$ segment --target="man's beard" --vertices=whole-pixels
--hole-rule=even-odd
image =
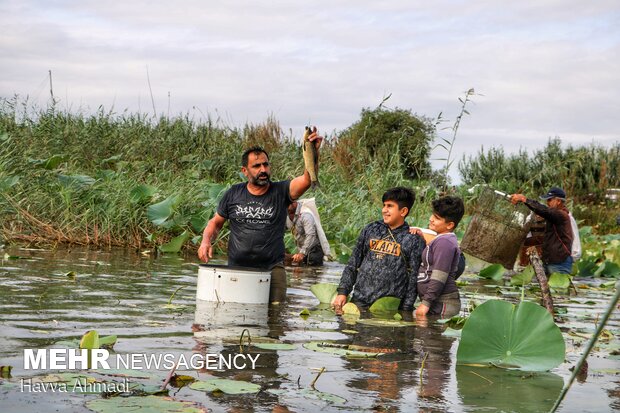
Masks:
[[[265,186],[269,185],[270,181],[270,175],[266,173],[261,173],[256,176],[251,178],[251,182],[253,185],[260,186]]]

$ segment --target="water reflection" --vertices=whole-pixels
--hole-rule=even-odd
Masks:
[[[94,328],[104,335],[119,335],[114,351],[124,354],[133,352],[150,353],[166,352],[234,355],[240,353],[239,336],[247,328],[253,340],[267,338],[296,345],[294,350],[263,350],[247,346],[242,350],[258,356],[257,369],[185,372],[203,380],[214,376],[246,380],[261,385],[263,390],[257,395],[236,396],[199,392],[186,388],[175,390],[177,399],[197,401],[214,411],[432,411],[474,411],[483,409],[530,412],[544,410],[559,391],[563,380],[570,376],[570,363],[565,363],[551,374],[531,376],[508,375],[503,371],[454,366],[458,338],[442,335],[445,327],[430,320],[427,326],[383,327],[361,324],[351,324],[329,311],[319,311],[304,319],[299,314],[304,309],[319,309],[318,302],[308,290],[316,282],[338,282],[343,266],[331,263],[321,268],[287,268],[289,283],[286,300],[277,306],[196,302],[196,279],[198,264],[193,257],[166,256],[155,259],[123,250],[109,252],[80,249],[48,251],[15,249],[9,253],[23,258],[3,261],[0,266],[0,365],[11,365],[16,378],[33,374],[23,369],[23,348],[53,348],[58,341],[78,338],[86,331]],[[610,353],[600,350],[590,361],[590,372],[586,381],[574,385],[560,411],[585,410],[606,411],[618,409],[618,385],[613,379],[620,363],[606,357]],[[558,299],[558,307],[567,309],[561,325],[565,332],[570,328],[591,329],[607,298],[605,292],[582,290],[579,297]],[[83,405],[84,396],[51,404],[49,395],[27,398],[0,386],[0,397],[10,410],[32,411],[33,402],[39,410],[88,411]],[[311,341],[327,341],[371,347],[386,353],[378,358],[354,359],[308,350],[302,345]],[[498,288],[487,288],[488,281],[465,277],[471,284],[462,288],[465,303],[473,297],[480,301],[497,296]],[[567,359],[573,364],[579,354],[579,343],[567,338]],[[307,392],[322,367],[326,369],[316,381],[316,392]],[[607,327],[614,333],[618,331],[618,314]],[[161,382],[168,372],[160,370],[157,374]],[[324,399],[326,393],[346,399]]]

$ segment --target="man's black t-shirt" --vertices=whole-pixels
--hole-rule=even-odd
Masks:
[[[284,235],[287,213],[287,208],[292,202],[289,191],[290,181],[271,182],[269,189],[264,195],[258,196],[252,195],[247,189],[247,183],[241,183],[234,185],[225,193],[218,206],[217,213],[230,222],[230,234],[228,246],[228,265],[233,266],[242,266],[266,269],[270,269],[276,264],[283,262],[285,253]]]

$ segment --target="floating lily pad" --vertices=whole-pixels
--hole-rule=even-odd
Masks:
[[[532,266],[527,266],[522,272],[514,274],[510,279],[510,285],[515,286],[521,286],[529,284],[535,274],[535,272]]]
[[[460,331],[464,325],[468,318],[469,317],[459,316],[461,315],[456,315],[448,319],[443,319],[436,321],[441,324],[445,324],[450,328],[455,329],[459,329]]]
[[[168,397],[147,396],[138,398],[132,397],[124,398],[120,397],[116,397],[108,399],[97,399],[91,400],[86,403],[86,407],[98,413],[115,413],[121,411],[126,411],[148,413],[154,412],[163,413],[205,413],[209,411],[197,403],[186,401],[178,401]]]
[[[443,336],[450,337],[461,337],[462,331],[462,329],[455,329],[448,327],[442,334]]]
[[[400,305],[401,299],[394,297],[382,297],[374,302],[370,307],[369,310],[371,313],[384,312],[397,311]]]
[[[482,278],[492,279],[496,281],[501,280],[506,269],[500,264],[493,264],[483,269],[479,272],[478,276]]]
[[[367,325],[378,327],[402,327],[413,326],[417,324],[413,321],[409,321],[389,319],[383,319],[373,318],[371,319],[361,319],[357,320],[357,323]]]
[[[384,353],[377,352],[365,351],[369,349],[364,347],[332,342],[310,342],[304,344],[303,347],[314,351],[328,353],[346,357],[349,358],[372,358]]]
[[[124,369],[99,369],[95,370],[92,370],[92,372],[103,375],[110,376],[120,377],[135,378],[155,379],[157,376],[147,371],[140,370]]]
[[[283,343],[252,343],[253,346],[259,348],[259,349],[270,350],[293,350],[297,348],[297,346],[293,344]]]
[[[110,349],[115,345],[117,340],[117,336],[113,335],[109,336],[99,337],[99,344],[100,348],[105,348]]]
[[[190,384],[196,381],[197,380],[195,377],[187,375],[182,375],[176,374],[171,377],[170,382],[172,386],[177,388],[181,388]]]
[[[85,333],[81,339],[79,345],[79,349],[99,349],[99,333],[95,330],[90,330]]]
[[[561,332],[546,309],[536,304],[529,302],[522,302],[516,306],[508,302],[497,300],[489,300],[476,308],[471,314],[462,331],[462,335],[457,352],[457,364],[468,364],[505,366],[528,371],[545,371],[555,367],[564,361],[565,353],[565,345]]]
[[[3,365],[1,366],[0,367],[0,377],[3,378],[10,378],[11,376],[11,371],[13,367],[9,365]]]
[[[330,304],[337,295],[337,289],[338,285],[334,283],[319,283],[311,286],[310,290],[316,297],[322,303],[326,303]]]
[[[345,304],[342,308],[343,313],[346,314],[351,315],[355,315],[359,316],[361,314],[359,308],[353,303],[350,302]]]
[[[562,289],[566,289],[570,287],[571,283],[571,278],[569,274],[557,273],[552,273],[549,277],[548,282],[549,288]]]
[[[261,390],[261,386],[256,384],[240,380],[220,379],[209,379],[211,380],[200,381],[196,381],[189,386],[193,390],[212,392],[219,391],[228,394],[234,394],[257,393]]]

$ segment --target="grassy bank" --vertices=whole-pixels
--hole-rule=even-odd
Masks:
[[[23,113],[16,101],[3,100],[0,106],[0,215],[2,235],[5,240],[56,242],[110,246],[116,245],[129,246],[140,250],[163,245],[172,240],[186,248],[194,248],[223,191],[230,185],[240,181],[240,156],[244,147],[261,144],[270,154],[274,180],[289,179],[302,173],[303,161],[296,137],[284,134],[276,119],[270,118],[261,124],[232,127],[212,119],[196,120],[188,116],[153,120],[140,115],[107,113],[103,111],[87,116],[57,111],[53,108]],[[431,120],[413,118],[409,111],[392,112],[364,110],[359,122],[326,141],[321,152],[320,190],[305,194],[316,198],[325,230],[337,254],[345,257],[353,246],[361,228],[367,223],[380,218],[381,195],[389,187],[405,185],[416,189],[418,199],[410,215],[409,223],[426,226],[430,202],[437,194],[435,174],[428,167],[429,148],[435,136]],[[389,139],[369,139],[371,133],[390,135]],[[227,231],[223,231],[218,247],[224,251]],[[456,188],[464,197],[467,191]],[[363,126],[369,121],[373,128]],[[599,222],[585,222],[594,226]]]

